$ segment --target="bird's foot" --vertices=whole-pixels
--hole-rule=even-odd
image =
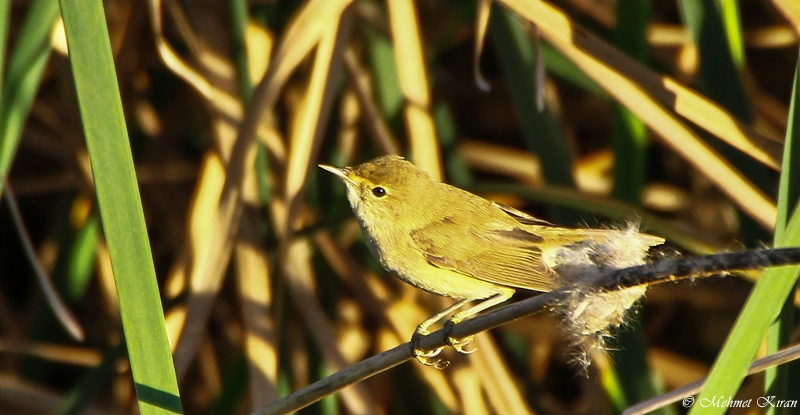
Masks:
[[[422,327],[422,329],[418,327],[414,334],[413,334],[410,342],[412,353],[418,362],[424,365],[434,367],[441,370],[449,366],[450,362],[437,357],[442,351],[444,347],[439,347],[435,349],[427,351],[423,350],[419,347],[419,340],[423,337],[430,333]]]
[[[445,334],[447,335],[447,340],[449,345],[453,347],[457,352],[464,354],[470,354],[474,353],[478,349],[474,348],[469,350],[463,349],[468,345],[474,340],[474,336],[468,336],[464,338],[458,339],[451,336],[451,332],[456,322],[449,320],[444,325]]]

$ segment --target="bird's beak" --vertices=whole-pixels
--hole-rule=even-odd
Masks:
[[[351,171],[347,168],[343,168],[322,164],[317,165],[323,169],[328,171],[334,174],[342,180],[347,184],[354,184],[353,180],[347,174]]]

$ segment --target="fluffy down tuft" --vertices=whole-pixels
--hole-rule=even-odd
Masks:
[[[610,291],[598,288],[598,280],[605,272],[644,264],[650,247],[664,243],[663,239],[655,236],[639,233],[635,225],[629,225],[625,230],[598,230],[596,236],[576,243],[552,249],[545,253],[544,260],[560,276],[563,286],[571,287],[568,297],[555,308],[562,316],[562,323],[571,340],[576,352],[575,361],[585,369],[590,365],[593,357],[607,352],[606,340],[612,336],[612,331],[627,323],[630,309],[645,295],[647,286],[639,286]]]

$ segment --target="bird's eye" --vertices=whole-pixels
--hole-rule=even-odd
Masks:
[[[383,187],[377,186],[372,189],[372,193],[377,197],[382,197],[386,195],[387,193],[385,189]]]

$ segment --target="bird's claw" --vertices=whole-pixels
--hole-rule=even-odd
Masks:
[[[425,330],[420,330],[418,329],[412,336],[410,344],[411,345],[412,353],[418,362],[424,365],[434,367],[441,370],[449,366],[451,362],[438,358],[434,358],[441,353],[444,347],[439,347],[429,351],[422,350],[419,346],[419,342],[421,338],[429,333]]]
[[[458,352],[464,354],[471,354],[478,350],[474,348],[469,350],[463,349],[468,345],[474,340],[474,336],[470,336],[460,339],[454,338],[451,334],[452,329],[455,324],[452,320],[445,322],[444,327],[445,333],[447,336],[447,340],[449,345]]]
[[[460,339],[456,339],[452,337],[448,337],[448,344],[454,348],[458,352],[464,354],[470,354],[474,353],[477,349],[475,348],[467,350],[463,348],[472,342],[475,336],[470,336],[465,338]]]

